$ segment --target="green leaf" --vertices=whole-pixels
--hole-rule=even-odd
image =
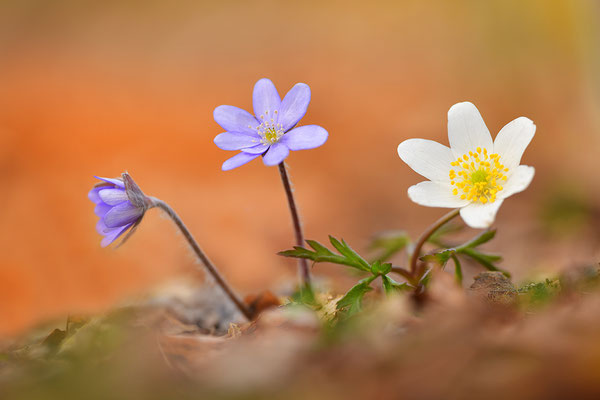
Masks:
[[[386,275],[391,272],[392,267],[392,263],[383,263],[383,264],[378,260],[371,265],[371,272],[375,275]]]
[[[471,248],[465,248],[460,252],[468,256],[480,264],[487,269],[491,271],[497,271],[502,272],[505,276],[510,277],[510,273],[504,270],[497,267],[494,263],[502,260],[502,257],[498,255],[488,254],[483,253]]]
[[[424,287],[428,286],[429,283],[431,279],[432,274],[430,268],[429,270],[427,270],[421,278],[419,282],[419,285],[426,286]]]
[[[474,248],[486,243],[494,238],[496,234],[496,230],[487,230],[482,233],[471,240],[456,248],[457,252],[461,252],[463,249],[470,248]]]
[[[370,264],[359,255],[342,239],[341,243],[337,239],[330,235],[329,234],[329,238],[332,245],[337,249],[339,253],[346,257],[347,259],[357,263],[363,266],[365,270],[370,271]]]
[[[463,277],[462,268],[461,264],[456,254],[452,254],[452,256],[451,257],[454,263],[455,267],[455,277],[458,283],[462,286]]]
[[[411,286],[406,283],[401,283],[397,282],[390,278],[384,275],[380,278],[382,278],[382,282],[386,295],[390,295],[396,293],[411,290],[413,286]]]
[[[339,310],[345,310],[347,317],[361,310],[362,306],[362,301],[365,294],[372,290],[370,284],[377,276],[372,276],[359,281],[359,283],[351,288],[337,303],[336,308]]]
[[[440,267],[444,267],[450,258],[455,254],[456,250],[454,249],[447,249],[420,257],[420,260],[426,262],[430,262],[438,264]]]
[[[386,261],[409,245],[411,241],[407,233],[403,231],[393,231],[391,232],[385,232],[378,235],[374,238],[369,246],[369,250],[379,250],[379,254],[375,258],[375,260]]]
[[[291,297],[292,302],[296,304],[306,305],[313,308],[319,305],[317,301],[313,290],[312,289],[311,285],[307,284],[301,286],[298,291],[294,293]]]
[[[318,242],[313,240],[307,240],[308,245],[315,251],[299,246],[294,246],[294,250],[288,250],[280,252],[277,254],[286,257],[310,259],[315,262],[327,262],[349,266],[364,271],[370,272],[371,269],[369,264],[365,261],[346,245],[344,246],[343,244],[336,241],[340,248],[342,248],[347,255],[340,255],[334,253]]]
[[[456,223],[457,222],[450,221],[439,228],[428,238],[427,242],[431,243],[439,247],[443,247],[447,248],[453,246],[448,246],[444,244],[443,238],[450,234],[462,231],[465,225]]]
[[[503,258],[499,255],[487,254],[475,249],[476,247],[488,242],[495,237],[496,230],[487,230],[469,241],[459,246],[453,248],[449,248],[430,254],[420,257],[422,261],[436,264],[443,268],[452,257],[453,263],[454,261],[456,278],[461,284],[462,280],[462,267],[457,255],[464,254],[468,256],[491,271],[501,271],[505,276],[510,277],[509,273],[497,267],[495,264]]]

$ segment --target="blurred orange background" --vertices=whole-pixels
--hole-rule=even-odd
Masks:
[[[422,180],[397,158],[396,145],[408,137],[423,137],[447,143],[446,112],[452,104],[469,99],[478,106],[493,136],[509,121],[524,114],[537,124],[537,134],[522,160],[538,171],[530,189],[504,203],[497,218],[498,236],[488,247],[506,256],[503,265],[520,280],[537,268],[552,270],[599,261],[597,227],[592,224],[579,230],[576,236],[545,236],[539,221],[540,205],[559,190],[578,192],[592,205],[600,199],[600,182],[597,178],[600,117],[600,3],[586,0],[416,1],[257,1],[146,1],[6,0],[0,3],[0,226],[0,334],[12,334],[38,321],[72,312],[95,312],[196,268],[190,253],[170,222],[153,209],[128,244],[116,250],[100,248],[93,206],[86,196],[96,175],[114,177],[127,169],[145,192],[169,202],[181,215],[204,248],[236,288],[245,293],[271,288],[295,276],[295,262],[274,254],[293,245],[291,224],[277,169],[266,167],[258,160],[231,172],[220,172],[220,164],[235,153],[218,150],[211,139],[222,130],[211,118],[214,107],[229,103],[251,111],[251,88],[259,78],[270,77],[283,95],[297,81],[311,85],[312,101],[302,124],[318,124],[330,131],[329,141],[320,149],[292,153],[288,159],[307,238],[325,241],[328,233],[343,238],[362,251],[373,233],[391,229],[406,229],[415,236],[445,211],[413,205],[406,196],[408,186]],[[316,275],[342,278],[348,274],[336,266],[318,265]]]

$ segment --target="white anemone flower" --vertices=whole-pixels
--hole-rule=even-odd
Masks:
[[[494,142],[477,108],[471,102],[462,102],[451,107],[448,113],[448,133],[450,148],[434,141],[422,139],[409,139],[398,145],[398,153],[401,159],[415,171],[429,180],[417,184],[408,188],[408,197],[417,204],[431,207],[460,208],[460,215],[468,226],[475,228],[487,228],[493,223],[496,214],[504,199],[527,188],[534,177],[534,167],[519,164],[524,151],[534,136],[536,127],[530,119],[523,117],[515,119],[502,128]]]

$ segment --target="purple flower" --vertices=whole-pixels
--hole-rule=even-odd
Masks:
[[[290,150],[302,150],[315,148],[325,144],[329,133],[323,128],[317,125],[295,126],[306,113],[311,95],[309,86],[303,83],[298,83],[281,99],[274,85],[269,79],[263,78],[255,84],[253,92],[253,100],[254,116],[246,111],[236,107],[227,105],[221,105],[214,110],[214,119],[226,132],[217,135],[214,140],[215,144],[223,150],[242,150],[238,154],[223,163],[222,170],[226,171],[240,166],[262,155],[264,164],[268,166],[279,165],[288,155]]]
[[[97,231],[104,236],[100,246],[106,247],[131,228],[131,230],[123,240],[122,243],[131,235],[139,224],[145,212],[150,207],[150,199],[146,198],[142,191],[128,174],[124,172],[121,179],[116,179],[95,177],[103,182],[96,184],[88,194],[89,199],[96,204],[95,210],[95,214],[100,218],[96,226]]]

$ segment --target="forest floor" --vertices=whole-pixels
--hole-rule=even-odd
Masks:
[[[483,272],[466,289],[458,286],[451,274],[439,271],[433,276],[426,295],[417,301],[409,292],[389,297],[375,290],[366,297],[363,310],[349,318],[338,318],[335,304],[339,297],[324,293],[318,294],[316,303],[308,306],[266,292],[249,300],[258,315],[253,322],[244,322],[213,288],[184,285],[138,304],[125,306],[101,316],[89,318],[71,316],[62,328],[41,327],[17,340],[3,341],[0,353],[0,399],[139,399],[256,398],[309,399],[360,398],[478,399],[523,398],[531,399],[598,398],[600,391],[600,280],[597,268],[589,266],[548,281],[516,287],[499,272]]]

